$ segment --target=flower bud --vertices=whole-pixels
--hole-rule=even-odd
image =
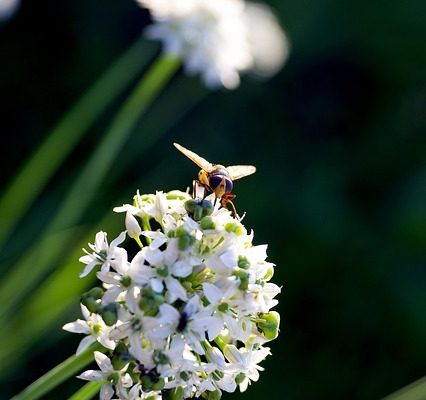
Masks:
[[[244,373],[240,373],[235,377],[235,381],[237,385],[241,384],[244,380],[246,376],[245,375]]]
[[[211,229],[215,229],[215,224],[211,216],[205,216],[201,221],[201,228],[205,230]]]
[[[234,222],[230,222],[225,225],[225,228],[228,233],[234,232],[232,233],[234,233],[238,236],[242,235],[244,232],[244,230],[241,224]]]
[[[234,275],[238,278],[239,278],[240,282],[239,289],[242,290],[247,290],[249,282],[249,273],[246,271],[240,268],[236,268],[234,271]]]
[[[117,313],[116,307],[114,303],[110,303],[103,307],[102,311],[100,313],[106,325],[110,326],[114,325],[117,321],[118,318]]]
[[[214,209],[213,205],[210,201],[203,199],[204,200],[198,199],[192,199],[185,202],[185,208],[188,213],[188,215],[198,222],[204,217],[211,215]]]
[[[238,261],[238,267],[242,269],[249,269],[250,267],[250,263],[247,258],[243,256],[239,256]]]
[[[129,363],[129,362],[132,358],[129,353],[128,349],[124,343],[119,343],[115,349],[114,350],[111,362],[115,370],[119,370],[125,367],[125,365]]]
[[[222,393],[220,390],[215,390],[217,391],[207,392],[207,396],[208,400],[220,400]]]
[[[101,304],[100,299],[103,296],[104,292],[101,288],[97,287],[93,288],[87,292],[82,294],[80,300],[81,304],[83,304],[89,311],[93,313],[97,313],[101,312],[102,308]]]
[[[267,270],[263,279],[266,281],[268,281],[273,278],[274,273],[274,269],[273,265],[270,265]]]
[[[262,332],[266,339],[271,340],[275,339],[278,335],[280,322],[280,315],[274,311],[270,311],[270,312],[262,314],[261,321],[257,323],[257,328]]]
[[[126,231],[127,229],[128,236],[134,239],[137,238],[141,235],[142,231],[138,222],[134,216],[128,212],[126,214],[125,221]]]

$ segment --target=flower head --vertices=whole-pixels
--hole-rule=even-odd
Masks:
[[[219,398],[223,391],[234,392],[238,386],[243,392],[251,381],[257,381],[263,368],[258,364],[271,352],[263,344],[277,337],[279,326],[279,314],[269,309],[277,304],[275,297],[281,291],[278,286],[270,282],[274,265],[266,261],[266,246],[253,246],[253,236],[227,209],[209,205],[204,212],[194,213],[194,202],[187,193],[175,191],[167,194],[158,191],[155,195],[135,195],[133,205],[124,205],[114,210],[126,213],[125,222],[126,230],[109,246],[104,232],[99,232],[91,250],[80,260],[92,268],[98,268],[97,275],[101,285],[82,295],[82,308],[84,319],[63,326],[68,331],[87,334],[79,347],[79,352],[95,341],[104,346],[106,354],[94,352],[100,371],[86,371],[79,377],[83,379],[103,382],[101,399],[162,399],[165,392],[167,398],[178,399],[196,397]],[[125,235],[139,245],[141,250],[131,256],[122,245]],[[155,223],[159,228],[154,231],[150,226]],[[207,204],[205,199],[199,206]]]
[[[137,0],[140,5],[149,9],[154,19],[154,24],[147,28],[146,35],[150,38],[159,40],[163,42],[165,52],[181,58],[188,74],[201,74],[203,80],[208,87],[215,88],[222,86],[229,89],[237,87],[240,81],[239,75],[241,71],[252,70],[260,76],[270,76],[280,69],[287,57],[288,49],[288,42],[274,15],[269,8],[239,0]]]

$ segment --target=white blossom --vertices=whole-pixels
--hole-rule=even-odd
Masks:
[[[74,322],[68,323],[63,326],[64,330],[75,333],[81,333],[87,335],[80,343],[77,349],[77,354],[82,352],[92,344],[97,341],[105,347],[113,350],[116,344],[109,336],[111,328],[107,326],[100,315],[95,313],[90,313],[88,309],[83,305],[81,305],[82,313],[85,319],[78,319]]]
[[[84,380],[99,382],[105,382],[101,389],[100,396],[100,400],[110,400],[113,396],[115,391],[118,393],[126,393],[125,389],[133,386],[133,382],[129,374],[126,373],[127,365],[117,372],[113,367],[109,358],[101,352],[95,351],[94,356],[96,362],[101,370],[87,370],[77,377]]]
[[[110,267],[113,267],[121,263],[123,257],[127,256],[126,250],[117,246],[125,240],[125,232],[123,232],[115,239],[114,239],[109,246],[107,239],[107,235],[105,232],[101,231],[96,234],[95,241],[92,245],[89,242],[89,246],[92,251],[91,253],[83,248],[83,251],[87,254],[79,258],[79,261],[87,265],[80,275],[81,278],[89,274],[95,266],[100,265],[102,271],[109,271]]]
[[[158,192],[154,195],[136,195],[133,203],[116,208],[115,212],[126,212],[125,223],[128,236],[143,248],[130,256],[125,248],[118,246],[124,241],[125,231],[109,245],[104,231],[98,232],[94,244],[89,245],[92,251],[80,259],[86,266],[81,276],[87,275],[92,268],[97,268],[98,285],[81,296],[83,318],[65,325],[65,330],[86,335],[77,349],[79,353],[97,340],[105,349],[105,354],[94,353],[101,371],[86,371],[79,378],[104,382],[100,399],[121,399],[125,400],[154,399],[161,400],[164,391],[175,391],[177,397],[188,398],[206,396],[205,392],[234,392],[238,386],[243,392],[251,381],[257,381],[263,368],[258,364],[271,352],[263,344],[277,337],[279,325],[279,314],[270,309],[276,305],[280,287],[270,281],[275,265],[267,261],[267,245],[253,245],[254,234],[246,229],[240,220],[233,217],[231,212],[217,205],[205,208],[206,215],[196,220],[191,210],[204,204],[190,198],[188,194],[175,191],[168,193]],[[152,231],[153,220],[159,228]]]
[[[155,23],[147,28],[146,35],[150,38],[157,39],[163,42],[165,52],[183,59],[185,69],[188,74],[201,74],[203,80],[208,87],[215,88],[222,86],[229,89],[237,87],[240,81],[239,75],[241,71],[252,70],[260,76],[270,76],[279,70],[287,58],[289,45],[287,40],[274,15],[269,8],[239,0],[137,0],[140,5],[150,10]]]

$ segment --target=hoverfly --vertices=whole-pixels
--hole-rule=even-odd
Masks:
[[[176,143],[173,143],[175,147],[186,156],[201,168],[198,174],[198,179],[194,181],[194,184],[200,184],[205,190],[205,197],[208,192],[214,193],[215,199],[219,199],[223,208],[230,204],[235,215],[239,220],[239,218],[232,200],[237,196],[232,193],[233,185],[233,181],[252,174],[257,171],[253,165],[238,165],[225,167],[225,166],[218,164],[212,164],[208,161],[195,153]]]

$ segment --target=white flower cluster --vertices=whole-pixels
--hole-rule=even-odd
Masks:
[[[267,6],[246,2],[242,0],[137,0],[140,5],[150,10],[154,20],[154,24],[148,27],[146,33],[148,37],[162,41],[166,52],[182,59],[187,73],[192,74],[201,74],[206,85],[211,88],[223,86],[229,89],[239,86],[239,71],[251,70],[262,76],[271,76],[281,68],[287,58],[289,46],[287,40],[274,15]]]
[[[266,245],[253,246],[253,236],[227,209],[213,206],[209,200],[191,199],[187,193],[175,191],[166,194],[136,195],[133,204],[115,208],[115,212],[126,212],[126,230],[108,245],[106,232],[98,232],[95,242],[80,260],[87,265],[80,276],[86,276],[94,267],[101,286],[93,288],[82,296],[83,319],[65,325],[64,330],[86,334],[78,348],[77,354],[96,341],[102,345],[105,353],[95,351],[94,356],[100,370],[89,370],[78,376],[86,380],[103,382],[100,398],[106,400],[113,398],[126,399],[169,399],[178,400],[202,396],[211,400],[219,399],[223,391],[234,392],[238,386],[243,392],[251,381],[257,381],[262,367],[258,365],[271,351],[263,344],[277,337],[279,326],[279,313],[270,310],[279,302],[274,299],[281,289],[269,281],[273,274],[274,265],[266,260]]]

